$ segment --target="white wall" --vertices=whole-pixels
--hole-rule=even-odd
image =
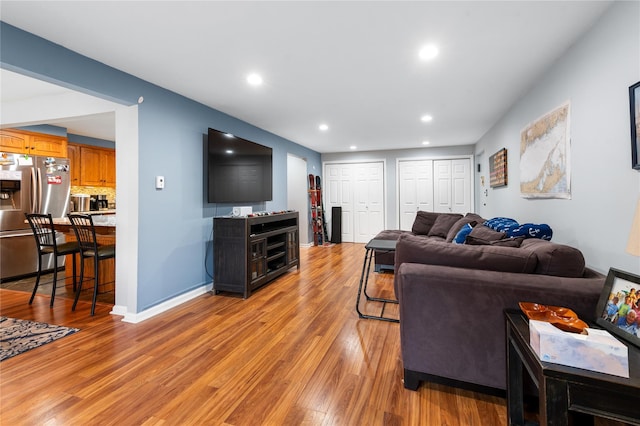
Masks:
[[[309,221],[308,205],[309,203],[307,163],[305,159],[288,153],[287,158],[287,209],[299,211],[299,243],[307,246],[310,240],[311,227]]]
[[[485,188],[480,187],[480,179],[476,180],[476,210],[484,217],[507,216],[522,222],[548,223],[554,231],[553,241],[578,247],[584,254],[588,265],[603,273],[612,267],[640,274],[640,258],[631,256],[625,252],[635,206],[640,193],[640,172],[631,169],[630,121],[628,87],[640,80],[640,2],[616,2],[581,40],[569,49],[541,78],[538,82],[476,145],[477,162],[481,163],[481,175],[485,176]],[[520,132],[527,124],[559,106],[567,100],[571,103],[571,175],[572,200],[529,200],[520,197],[519,178]],[[488,157],[504,147],[508,148],[508,187],[490,189],[488,183]],[[481,195],[488,188],[488,196]]]

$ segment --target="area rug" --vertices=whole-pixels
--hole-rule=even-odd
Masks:
[[[80,329],[59,326],[38,322],[23,320],[0,316],[0,361],[2,361],[61,338],[76,333]]]

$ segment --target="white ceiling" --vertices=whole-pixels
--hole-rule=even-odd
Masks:
[[[532,86],[542,73],[596,21],[612,2],[590,1],[355,1],[349,2],[273,1],[145,1],[131,2],[91,1],[2,1],[0,12],[1,20],[89,57],[180,94],[319,152],[341,152],[356,144],[359,151],[422,147],[421,141],[430,140],[430,146],[474,144]],[[429,63],[418,60],[418,50],[426,43],[437,43],[441,54]],[[69,132],[104,138],[92,133],[90,118],[69,123]],[[261,72],[265,84],[257,88],[246,85],[245,76],[251,72]],[[434,116],[431,124],[419,121],[424,113]],[[320,122],[329,124],[328,132],[318,131]],[[2,100],[4,109],[6,84],[2,82]],[[24,96],[38,97],[24,88]],[[11,97],[23,95],[12,90]]]
[[[97,113],[92,113],[93,97],[83,94],[46,82],[0,68],[0,124],[4,127],[13,127],[19,125],[49,124],[66,128],[68,133],[112,141],[115,141],[115,112]],[[60,105],[70,102],[78,103],[78,107],[73,109],[82,111],[82,115],[74,115],[70,117],[58,114],[43,113],[43,106],[47,104],[56,104],[56,109],[61,111]],[[54,114],[56,118],[51,118]]]

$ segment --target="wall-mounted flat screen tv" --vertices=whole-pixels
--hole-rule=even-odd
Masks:
[[[251,203],[268,201],[272,200],[272,148],[223,132],[208,128],[208,157],[207,161],[208,203]]]

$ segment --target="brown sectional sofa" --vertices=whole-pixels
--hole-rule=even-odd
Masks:
[[[575,248],[538,239],[494,239],[492,232],[482,225],[484,220],[477,215],[469,214],[450,221],[446,232],[441,229],[430,235],[431,230],[414,225],[413,232],[396,231],[386,232],[382,237],[390,238],[397,237],[398,241],[393,262],[395,270],[394,283],[396,295],[399,301],[401,344],[405,388],[416,390],[421,381],[435,381],[492,392],[506,389],[506,358],[505,327],[503,313],[504,309],[518,309],[518,302],[533,302],[572,308],[583,320],[594,320],[597,302],[606,276],[586,267],[582,253]],[[467,237],[467,241],[474,244],[458,244],[451,242],[466,223],[475,224],[471,234],[489,236],[488,240]],[[437,214],[421,212],[416,222],[427,216],[436,225]],[[381,258],[381,265],[386,265],[389,259]],[[415,234],[416,227],[422,234]]]

